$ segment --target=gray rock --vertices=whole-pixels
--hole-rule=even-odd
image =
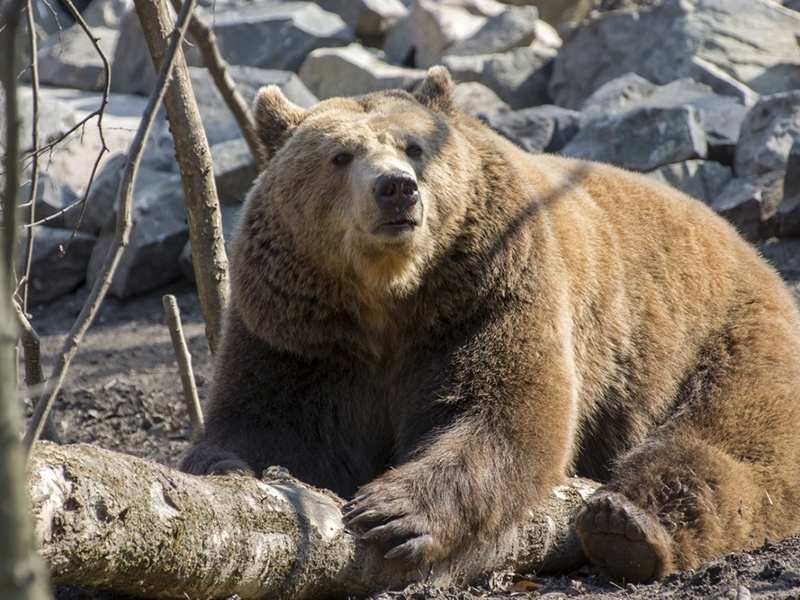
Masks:
[[[635,72],[654,83],[663,84],[681,77],[696,77],[721,93],[729,93],[733,79],[763,95],[787,89],[786,72],[797,68],[800,63],[795,35],[800,29],[800,15],[769,0],[668,0],[651,8],[632,12],[606,13],[579,26],[560,50],[549,89],[557,104],[576,109],[594,91],[604,83],[628,72]],[[728,76],[718,79],[709,64]]]
[[[47,227],[56,228],[66,228],[65,214],[60,212],[78,202],[78,197],[74,189],[66,183],[60,180],[57,174],[40,173],[36,191],[34,216],[36,221],[48,218],[50,219],[45,223]],[[26,181],[21,187],[18,195],[20,203],[28,203],[30,196],[31,181]],[[25,220],[28,212],[25,208]]]
[[[241,205],[220,205],[223,231],[223,236],[226,253],[230,255],[231,249],[231,245],[238,222]],[[187,242],[180,254],[179,261],[182,272],[185,278],[192,282],[196,282],[191,253],[191,242]]]
[[[707,142],[703,132],[700,112],[691,106],[663,107],[645,107],[633,109],[619,115],[597,118],[582,128],[579,132],[562,150],[563,155],[607,162],[638,171],[651,171],[663,165],[707,156]]]
[[[441,54],[454,43],[469,38],[483,26],[489,16],[495,16],[509,8],[493,0],[482,0],[469,3],[456,0],[417,0],[413,3],[411,11],[412,31],[415,50],[415,65],[424,69],[433,65]]]
[[[464,83],[459,83],[455,86],[454,91],[456,102],[463,112],[472,116],[483,115],[489,115],[507,110],[510,107],[498,97],[493,91],[482,84],[477,82],[466,82]]]
[[[323,48],[315,50],[308,55],[299,72],[300,79],[317,96],[322,99],[336,96],[355,95],[363,94],[379,90],[400,88],[409,89],[424,79],[425,71],[388,64],[386,55],[379,51],[355,44],[342,48]]]
[[[415,63],[415,58],[414,25],[410,15],[401,19],[390,28],[385,37],[382,45],[382,49],[389,59],[395,64],[406,66],[413,67]]]
[[[713,203],[733,177],[732,173],[730,168],[714,161],[691,160],[667,165],[645,174],[650,178],[675,188],[709,205]]]
[[[209,146],[242,137],[241,131],[206,69],[190,67],[190,77]],[[274,84],[279,86],[287,98],[302,107],[309,107],[316,103],[317,99],[302,82],[297,75],[291,72],[239,66],[230,66],[229,71],[243,97],[248,104],[252,103],[258,90],[263,86]],[[142,163],[153,169],[177,173],[178,167],[175,157],[173,140],[163,109],[154,125]]]
[[[399,0],[319,0],[315,2],[324,10],[338,14],[364,44],[371,46],[380,47],[388,31],[399,21],[409,15],[409,9]]]
[[[96,235],[114,212],[114,205],[126,159],[124,154],[119,153],[110,157],[95,177],[87,197],[85,209],[81,216],[81,208],[70,211],[65,216],[65,226],[72,229],[80,218],[79,230]]]
[[[173,280],[181,277],[182,273],[179,263],[179,256],[189,237],[179,176],[173,176],[161,185],[155,186],[135,196],[132,217],[133,222],[129,244],[124,251],[109,291],[113,295],[120,298],[126,298],[155,289]],[[104,227],[92,253],[87,272],[87,281],[91,286],[99,275],[99,270],[113,240],[115,224],[111,220]]]
[[[38,127],[40,140],[53,139],[73,126],[77,121],[74,113],[70,108],[57,101],[51,102],[52,96],[49,88],[43,88],[41,96],[41,106],[47,105],[47,110],[40,110]],[[29,86],[23,85],[18,88],[18,107],[20,115],[20,139],[23,146],[31,146],[32,126],[33,121],[32,92]],[[0,131],[5,132],[5,112],[4,88],[0,85]],[[0,149],[5,147],[5,133],[0,136]]]
[[[79,230],[96,235],[106,226],[113,223],[116,218],[116,207],[117,194],[126,160],[125,154],[116,154],[107,161],[96,177],[88,194],[85,210],[81,219]],[[138,198],[152,188],[157,188],[172,181],[174,177],[172,174],[153,170],[143,166],[138,171],[134,189],[134,203],[138,203]],[[80,217],[80,208],[66,213],[66,226],[71,229]]]
[[[800,307],[800,238],[771,238],[757,245],[762,255],[781,275],[799,307]]]
[[[355,40],[351,30],[338,15],[325,11],[313,2],[276,2],[217,8],[213,12],[201,11],[208,22],[213,24],[222,56],[231,64],[282,70],[297,71],[308,54],[316,48],[341,46],[349,44]],[[187,61],[198,66],[202,64],[198,53],[187,51]]]
[[[784,193],[783,198],[778,208],[779,236],[800,236],[800,141],[796,141],[791,148],[787,161],[786,174],[784,181]]]
[[[708,142],[708,156],[713,160],[729,165],[733,163],[733,153],[740,133],[741,125],[748,111],[747,107],[735,98],[714,93],[710,87],[688,78],[680,79],[662,86],[655,86],[632,72],[605,84],[584,102],[581,112],[581,123],[585,125],[598,116],[608,116],[623,113],[636,107],[650,107],[669,108],[681,106],[692,106],[700,112],[703,130]]]
[[[456,81],[465,83],[481,81],[488,61],[502,55],[490,54],[483,54],[481,55],[444,55],[441,59],[440,63],[447,67]]]
[[[657,86],[649,81],[632,72],[620,76],[602,85],[581,104],[581,127],[598,118],[623,113],[632,108],[640,105],[643,100],[654,92]]]
[[[555,51],[551,49],[543,50],[532,47],[516,48],[508,53],[493,55],[486,62],[479,81],[491,89],[514,109],[524,108],[548,103],[550,99],[548,91],[548,83],[551,76]]]
[[[101,27],[118,28],[125,16],[133,10],[133,0],[92,0],[87,7],[81,14],[85,22],[92,28]]]
[[[588,16],[595,3],[594,0],[503,0],[507,3],[516,5],[529,4],[534,6],[538,9],[540,18],[559,30],[564,26],[570,23],[578,23]]]
[[[71,230],[46,227],[37,227],[35,233],[35,238],[29,283],[29,304],[36,305],[51,302],[75,290],[83,284],[86,279],[87,267],[97,237],[78,232],[73,239]]]
[[[778,228],[777,210],[783,195],[783,182],[785,173],[780,170],[770,173],[731,180],[710,207],[731,222],[745,238],[751,241],[764,240],[776,235]]]
[[[111,61],[111,92],[144,95],[149,95],[156,82],[156,72],[141,27],[138,17],[134,11],[130,11],[123,18],[119,26],[119,37]]]
[[[105,85],[105,76],[102,60],[88,37],[79,26],[73,25],[58,35],[51,36],[40,48],[37,54],[39,62],[39,79],[41,84],[91,91],[102,91]],[[119,35],[118,30],[100,26],[92,28],[92,34],[107,57],[112,57]]]
[[[515,111],[500,113],[488,116],[486,120],[489,125],[501,134],[529,152],[556,152],[562,149],[567,143],[578,131],[579,116],[578,112],[551,105],[544,105]]]
[[[506,52],[512,49],[530,45],[536,38],[536,24],[538,20],[538,12],[536,8],[531,6],[523,6],[510,8],[489,19],[470,37],[454,44],[444,54],[451,56],[460,56],[499,53]]]
[[[212,160],[219,203],[235,205],[241,204],[258,174],[257,166],[248,146],[243,139],[237,139],[216,144],[211,147]]]
[[[793,144],[800,139],[800,90],[762,97],[747,115],[741,129],[741,133],[735,154],[735,173],[740,177],[765,173],[770,171],[786,169],[787,156]]]

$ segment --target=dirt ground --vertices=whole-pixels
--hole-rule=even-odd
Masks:
[[[179,378],[160,300],[164,292],[177,295],[201,397],[205,395],[211,375],[211,362],[196,294],[188,282],[177,282],[167,288],[126,301],[109,299],[76,356],[55,411],[63,443],[87,442],[174,466],[188,443],[189,421],[182,398]],[[588,565],[570,574],[513,576],[499,573],[482,587],[443,591],[417,586],[373,596],[382,600],[473,599],[484,598],[565,597],[646,599],[663,598],[726,598],[744,600],[752,597],[800,600],[800,536],[794,536],[778,544],[768,544],[752,552],[731,554],[700,566],[697,570],[671,576],[659,584],[618,586],[608,582]],[[42,337],[44,360],[52,360],[80,309],[87,292],[82,289],[71,296],[34,310],[32,323]],[[791,240],[767,245],[761,250],[777,266],[800,299],[800,242]],[[109,599],[108,595],[93,590],[59,588],[56,595],[60,600]]]

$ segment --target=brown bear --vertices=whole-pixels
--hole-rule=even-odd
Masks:
[[[182,469],[198,474],[242,471],[256,473],[279,464],[302,480],[352,498],[344,518],[402,568],[417,568],[494,539],[571,473],[596,478],[605,484],[576,517],[576,528],[587,555],[610,576],[645,582],[729,551],[753,547],[800,530],[800,317],[780,278],[733,229],[696,200],[614,167],[524,152],[457,108],[448,71],[434,66],[416,93],[392,91],[322,101],[309,111],[290,104],[274,85],[261,90],[255,103],[255,121],[268,163],[246,200],[232,253],[230,302],[204,434],[183,460]]]

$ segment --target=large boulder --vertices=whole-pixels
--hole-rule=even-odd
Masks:
[[[297,71],[308,54],[316,48],[344,46],[355,41],[352,31],[338,15],[324,10],[312,2],[260,2],[200,12],[213,27],[222,56],[228,63],[270,69]],[[187,52],[187,61],[198,66],[202,64],[199,53]]]
[[[258,174],[257,165],[248,145],[244,139],[240,138],[215,144],[210,148],[215,181],[219,202],[228,205],[240,205],[244,200],[246,195]]]
[[[409,15],[409,9],[399,0],[317,0],[317,4],[324,10],[338,14],[348,26],[352,28],[358,38],[364,43],[371,46],[379,47],[387,33],[397,22]]]
[[[603,85],[582,104],[581,111],[581,123],[585,126],[598,117],[608,117],[622,114],[635,108],[649,107],[668,108],[690,106],[699,111],[703,130],[708,141],[708,156],[713,160],[729,165],[733,164],[733,153],[740,135],[741,126],[749,109],[734,97],[717,94],[708,86],[687,78],[677,80],[660,87],[631,72]]]
[[[449,56],[456,56],[501,53],[516,48],[530,45],[537,37],[538,10],[531,6],[523,6],[510,8],[489,19],[471,36],[452,45],[445,54]]]
[[[673,187],[703,202],[708,205],[712,205],[731,180],[733,176],[730,168],[714,161],[691,160],[682,162],[669,164],[645,174],[650,178]]]
[[[51,302],[75,290],[84,283],[91,254],[97,237],[79,232],[73,234],[71,230],[37,226],[34,239],[29,286],[28,305],[36,305]]]
[[[470,116],[490,115],[508,110],[509,106],[489,88],[478,82],[463,82],[456,85],[454,89],[454,94],[456,102],[462,111]]]
[[[783,198],[778,208],[779,234],[783,236],[800,236],[800,139],[793,144],[787,159],[786,175],[784,181],[784,193]]]
[[[531,5],[536,7],[539,12],[540,18],[559,30],[566,25],[581,22],[591,11],[596,3],[595,0],[503,0],[505,3],[515,5]]]
[[[189,67],[190,79],[208,142],[210,146],[223,142],[241,138],[242,134],[240,129],[207,70],[203,68]],[[313,95],[294,72],[239,66],[230,66],[229,71],[245,101],[250,105],[260,87],[268,85],[278,85],[286,97],[299,106],[309,107],[317,102],[317,98]],[[153,126],[142,163],[156,170],[177,172],[178,166],[175,157],[173,140],[166,117],[163,108]]]
[[[552,72],[553,60],[556,54],[555,50],[530,46],[519,48],[501,54],[491,55],[485,63],[479,81],[491,89],[514,109],[524,108],[548,103],[550,99],[548,91],[548,83]]]
[[[713,202],[711,208],[731,222],[745,238],[751,241],[765,240],[778,234],[778,208],[783,195],[783,184],[785,173],[781,171],[774,171],[763,175],[732,179]]]
[[[58,173],[49,174],[45,172],[39,175],[34,203],[34,214],[36,222],[46,218],[46,226],[54,228],[66,228],[66,215],[64,211],[75,205],[78,200],[77,194],[73,188],[61,179]],[[21,204],[29,201],[32,183],[29,179],[20,188],[18,196]],[[25,215],[29,214],[26,208]],[[73,210],[78,209],[77,205]]]
[[[697,109],[687,105],[683,106],[662,107],[642,106],[619,114],[596,118],[582,128],[562,150],[563,155],[610,163],[633,170],[650,171],[667,164],[698,158],[707,158],[707,140],[703,130],[702,115]]]
[[[241,205],[220,205],[220,214],[223,232],[223,239],[226,253],[230,254],[231,250],[231,246],[241,210]],[[188,280],[192,282],[196,282],[196,278],[192,261],[191,242],[189,241],[185,245],[179,257],[179,263],[183,276]]]
[[[735,170],[738,177],[744,177],[787,168],[787,158],[792,147],[800,138],[800,90],[782,93],[762,97],[747,115],[742,125],[740,139],[736,147]]]
[[[760,94],[770,94],[796,87],[800,57],[795,36],[800,29],[800,14],[785,8],[770,0],[668,0],[651,8],[634,11],[605,13],[579,26],[563,46],[556,61],[550,88],[555,103],[575,109],[604,83],[628,72],[634,72],[658,85],[683,77],[690,77],[707,84],[720,93],[745,93],[750,88]]]
[[[39,65],[39,83],[55,86],[72,88],[89,91],[100,91],[104,89],[106,81],[102,59],[87,35],[78,25],[73,25],[58,35],[53,35],[41,45],[37,54]],[[107,57],[113,56],[119,35],[119,30],[98,26],[92,28],[92,35]]]
[[[396,66],[389,63],[388,58],[383,52],[355,44],[342,48],[323,48],[312,51],[306,59],[299,71],[300,80],[320,99],[336,96],[365,94],[373,91],[398,88],[409,89],[424,79],[425,70]]]
[[[222,56],[231,66],[238,65],[276,70],[297,71],[308,53],[316,48],[347,45],[355,40],[352,32],[338,15],[323,10],[313,2],[265,2],[244,5],[222,4],[209,10],[198,9],[198,14],[213,26]],[[132,11],[123,21],[112,65],[112,91],[148,95],[155,84],[155,72],[137,16]],[[198,49],[190,46],[185,49],[187,62],[192,66],[204,66]],[[239,84],[235,71],[232,78]]]
[[[461,0],[415,0],[411,10],[411,31],[413,36],[415,52],[415,66],[422,68],[427,68],[433,65],[442,53],[455,43],[470,38],[484,25],[488,17],[496,16],[509,8],[495,0],[474,0],[470,2]]]
[[[544,152],[559,152],[578,131],[579,116],[578,112],[551,105],[543,105],[515,111],[502,112],[485,116],[487,123],[499,133],[526,150],[533,153]]]
[[[108,293],[120,298],[126,298],[155,289],[182,276],[178,257],[189,238],[181,185],[179,176],[171,175],[160,185],[150,187],[141,193],[135,195],[132,210],[132,225],[129,242],[123,253]],[[92,253],[87,272],[87,281],[92,286],[100,273],[100,268],[113,241],[115,230],[115,220],[109,220],[103,228]]]

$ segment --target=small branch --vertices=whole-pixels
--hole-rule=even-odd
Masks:
[[[32,102],[32,148],[38,148],[39,142],[39,104],[40,100],[39,87],[38,54],[36,33],[33,13],[34,9],[33,0],[27,0],[27,17],[31,66]],[[26,251],[25,262],[22,274],[23,283],[21,292],[22,300],[22,313],[27,310],[28,297],[31,265],[32,265],[35,233],[33,226],[26,228]],[[39,176],[39,165],[38,156],[34,156],[31,168],[31,176],[28,213],[28,223],[32,224],[35,220],[35,205]],[[28,353],[26,348],[26,364]],[[52,425],[52,419],[47,424]]]
[[[46,217],[39,220],[24,224],[23,228],[27,229],[47,223],[75,208],[85,203],[85,197],[82,197],[56,212]]]
[[[17,319],[20,329],[20,335],[24,351],[25,379],[32,401],[35,407],[44,382],[44,376],[41,364],[41,357],[40,338],[33,328],[25,314],[19,305],[15,302],[14,306]],[[48,415],[42,437],[47,440],[59,443],[59,438],[54,420],[51,411]]]
[[[512,569],[521,572],[575,568],[584,560],[571,526],[575,512],[599,484],[577,478],[551,492],[520,526],[467,554],[454,556],[423,571],[405,572],[384,558],[376,546],[367,544],[344,527],[341,516],[342,500],[329,492],[312,489],[290,478],[266,482],[247,476],[200,477],[184,474],[159,464],[88,445],[58,446],[42,443],[32,457],[28,489],[36,524],[37,541],[56,584],[89,586],[150,598],[224,598],[235,594],[242,598],[299,599],[359,596],[421,580],[440,587],[476,583],[495,570]]]
[[[179,368],[184,395],[190,417],[193,435],[201,435],[204,430],[204,420],[193,373],[191,356],[186,345],[176,298],[172,295],[163,295],[162,302],[165,310],[168,328]]]
[[[176,55],[185,34],[187,20],[195,0],[188,0],[178,17],[175,31],[167,49],[156,85],[149,99],[139,126],[130,147],[127,160],[118,192],[118,206],[115,236],[100,270],[101,274],[96,281],[76,321],[65,340],[50,377],[45,384],[44,390],[36,407],[24,439],[24,444],[29,457],[35,443],[39,439],[47,416],[63,383],[69,365],[94,318],[109,288],[121,256],[129,240],[131,224],[131,206],[135,179],[146,141],[155,118],[157,109],[163,100],[173,68]]]
[[[81,210],[73,228],[71,236],[64,246],[64,253],[68,249],[78,230],[85,214],[87,204],[86,202],[103,156],[109,151],[104,137],[103,122],[104,114],[109,101],[111,81],[111,70],[109,61],[99,44],[99,39],[94,36],[90,28],[74,5],[71,0],[62,0],[63,4],[69,9],[70,13],[89,39],[102,62],[105,82],[100,106],[97,112],[98,120],[97,126],[101,143],[101,147],[94,162],[87,185],[83,194]]]
[[[204,65],[211,75],[219,91],[235,119],[257,165],[262,161],[262,153],[255,131],[249,106],[242,96],[229,72],[227,63],[221,54],[213,28],[206,23],[196,12],[192,17],[189,27],[190,34],[200,51],[202,56]],[[178,11],[180,7],[180,0],[171,0],[173,8]]]

